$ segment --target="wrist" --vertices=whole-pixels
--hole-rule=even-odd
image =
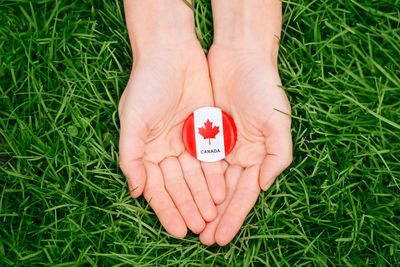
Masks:
[[[161,0],[141,1],[125,0],[125,13],[127,26],[134,56],[149,54],[163,50],[175,50],[184,49],[187,43],[190,43],[197,39],[194,29],[194,20],[193,11],[181,0],[175,0],[165,1]]]
[[[282,17],[281,2],[278,0],[254,0],[250,1],[238,0],[212,0],[214,20],[214,45],[221,47],[229,47],[236,50],[256,50],[271,54],[277,57],[281,29]]]

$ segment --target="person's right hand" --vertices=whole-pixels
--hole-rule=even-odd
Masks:
[[[161,48],[149,55],[139,56],[135,62],[129,81],[119,103],[119,112],[121,125],[120,142],[120,166],[127,178],[132,197],[138,197],[142,192],[164,227],[169,233],[177,237],[185,237],[188,228],[195,233],[200,233],[205,226],[205,221],[211,221],[216,217],[217,213],[214,203],[222,203],[226,194],[221,162],[202,164],[186,152],[181,137],[181,132],[184,121],[189,114],[199,107],[212,106],[213,100],[206,59],[203,51],[197,40],[187,42],[180,48]]]
[[[205,222],[213,220],[217,214],[215,204],[221,203],[225,198],[225,185],[221,163],[202,164],[185,151],[181,136],[184,119],[197,108],[214,105],[206,57],[196,37],[194,29],[194,18],[192,10],[181,0],[162,1],[164,0],[138,1],[125,0],[124,4],[127,26],[133,50],[134,63],[129,81],[119,103],[120,129],[119,160],[121,169],[127,178],[132,197],[136,198],[142,193],[158,217],[161,223],[170,234],[177,237],[184,237],[187,232],[187,227],[195,233],[201,232],[205,226]]]

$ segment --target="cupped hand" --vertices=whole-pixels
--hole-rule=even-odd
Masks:
[[[216,242],[220,245],[226,245],[234,238],[257,199],[261,189],[266,190],[272,185],[275,179],[292,162],[292,147],[291,134],[290,107],[286,94],[282,88],[275,58],[262,50],[256,49],[237,49],[213,45],[208,55],[208,59],[214,94],[215,104],[233,117],[237,127],[237,142],[233,151],[226,159],[228,166],[225,173],[227,189],[227,195],[225,200],[218,208],[218,216],[214,221],[209,223],[201,234],[199,239],[205,244],[210,245]]]
[[[130,78],[119,104],[119,113],[121,126],[120,139],[120,167],[127,178],[132,197],[137,198],[142,192],[167,232],[177,237],[185,237],[188,228],[195,233],[201,232],[205,226],[205,222],[213,220],[217,215],[215,204],[221,203],[225,198],[225,186],[221,162],[204,164],[199,162],[185,150],[181,137],[182,126],[187,116],[197,108],[214,105],[206,58],[197,40],[187,42],[180,48],[167,48],[163,47],[146,56],[140,55],[135,60]]]

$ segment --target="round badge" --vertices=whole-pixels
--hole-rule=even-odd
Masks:
[[[235,145],[237,136],[235,123],[231,117],[219,108],[211,107],[204,107],[196,110],[188,116],[183,125],[182,135],[183,143],[192,156],[201,161],[210,162],[214,162],[225,158],[233,149]]]

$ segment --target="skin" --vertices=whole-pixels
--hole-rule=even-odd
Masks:
[[[225,186],[221,162],[202,164],[186,152],[181,137],[181,131],[185,118],[197,108],[213,105],[213,97],[206,58],[196,38],[194,31],[193,12],[179,0],[166,3],[162,1],[137,1],[125,0],[126,21],[135,59],[130,78],[119,104],[119,114],[121,126],[120,141],[120,167],[127,178],[132,197],[136,198],[143,194],[167,232],[176,237],[183,238],[187,233],[187,227],[194,233],[199,233],[204,229],[206,222],[214,220],[218,214],[215,205],[225,200]]]
[[[195,233],[200,233],[200,241],[207,245],[215,244],[226,245],[234,238],[257,199],[261,189],[266,190],[271,186],[277,176],[292,162],[292,145],[290,129],[290,105],[281,84],[277,68],[278,40],[281,29],[281,3],[277,0],[213,0],[215,34],[214,43],[210,50],[207,61],[194,33],[193,13],[179,0],[163,1],[141,1],[125,0],[125,7],[127,24],[133,49],[134,61],[131,77],[120,101],[119,110],[121,125],[120,148],[120,166],[127,178],[132,197],[138,197],[142,192],[167,231],[177,237],[185,237],[188,228]],[[184,119],[197,108],[214,104],[233,116],[238,132],[237,144],[225,161],[208,164],[200,163],[185,152],[180,134]]]
[[[215,28],[215,40],[209,52],[208,59],[214,95],[215,104],[231,115],[236,123],[238,136],[236,146],[232,152],[226,159],[228,165],[225,175],[227,187],[227,196],[224,202],[218,206],[218,216],[214,221],[209,223],[200,235],[201,242],[207,245],[217,243],[222,246],[226,245],[234,238],[257,199],[261,189],[266,190],[272,185],[277,175],[289,166],[292,160],[292,148],[290,115],[290,104],[282,87],[277,67],[278,44],[281,28],[281,3],[276,0],[257,0],[248,2],[237,0],[228,1],[222,0],[214,0],[213,5]]]

